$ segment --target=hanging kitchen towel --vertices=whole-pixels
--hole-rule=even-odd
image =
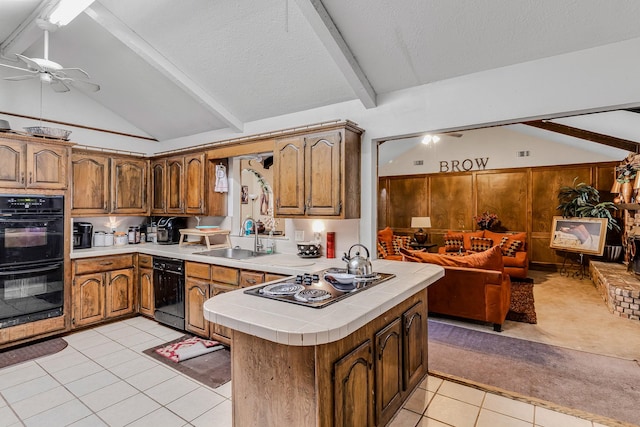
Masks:
[[[226,167],[219,163],[216,167],[216,180],[214,190],[216,192],[224,193],[228,192],[228,185],[226,171]]]

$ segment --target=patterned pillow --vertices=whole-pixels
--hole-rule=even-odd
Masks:
[[[446,252],[458,252],[462,246],[464,248],[464,240],[461,234],[450,234],[444,236],[444,244]]]
[[[477,237],[470,237],[471,247],[471,251],[480,252],[486,251],[486,250],[490,249],[493,245],[493,240],[489,238]]]
[[[385,242],[380,242],[380,240],[377,244],[377,248],[378,256],[379,259],[383,259],[387,257],[388,255],[388,253]]]
[[[411,238],[411,236],[404,236],[394,235],[393,240],[393,253],[396,255],[400,255],[400,248],[410,248]]]
[[[523,242],[519,240],[512,240],[508,237],[503,237],[499,245],[504,256],[515,257],[515,254],[520,247],[522,246]]]

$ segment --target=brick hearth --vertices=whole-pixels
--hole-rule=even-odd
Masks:
[[[590,277],[606,303],[610,311],[618,316],[634,320],[640,320],[640,281],[634,273],[627,271],[627,266],[622,264],[601,262],[602,261],[590,261],[589,268]]]

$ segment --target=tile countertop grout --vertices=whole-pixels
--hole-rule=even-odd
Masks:
[[[224,293],[205,301],[204,312],[206,320],[261,338],[282,344],[299,346],[324,344],[342,339],[372,320],[428,286],[444,276],[444,267],[424,263],[408,263],[397,261],[375,260],[373,263],[374,271],[396,274],[395,278],[377,285],[366,292],[361,292],[323,308],[313,308],[270,299],[260,298],[237,291]]]
[[[289,345],[317,345],[336,341],[345,337],[375,318],[433,283],[444,275],[444,268],[432,264],[382,260],[373,260],[374,271],[395,274],[395,278],[377,285],[366,292],[358,293],[334,304],[319,309],[247,295],[241,290],[223,293],[205,302],[204,313],[206,320],[268,340]],[[244,269],[291,275],[320,271],[332,267],[346,268],[345,262],[339,259],[316,258],[312,260],[299,258],[294,254],[279,253],[241,260],[237,260],[196,254],[207,250],[206,245],[191,245],[187,246],[146,244],[115,246],[76,250],[71,251],[71,260],[86,258],[134,253],[177,258],[184,260]]]

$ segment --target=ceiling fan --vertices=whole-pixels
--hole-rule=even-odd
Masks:
[[[79,68],[64,68],[59,64],[48,59],[49,31],[45,22],[38,20],[38,24],[44,31],[44,58],[30,58],[20,54],[15,55],[26,64],[27,68],[23,68],[0,63],[1,66],[26,72],[30,74],[8,77],[3,80],[16,81],[39,78],[41,82],[50,84],[53,90],[57,92],[68,92],[73,87],[92,92],[100,91],[100,85],[86,81],[89,77],[88,73]]]

